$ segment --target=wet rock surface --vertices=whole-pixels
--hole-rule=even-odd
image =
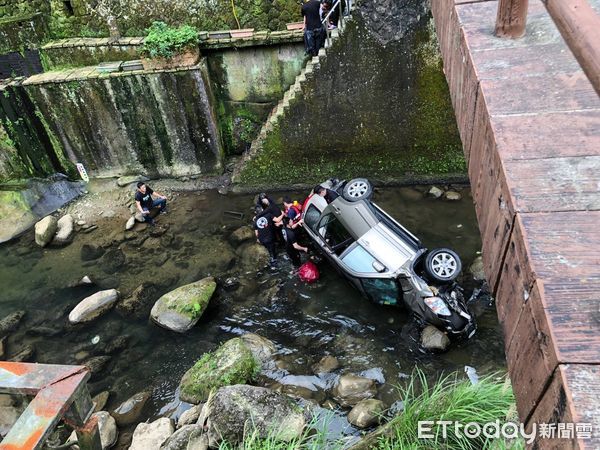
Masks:
[[[238,384],[245,383],[251,380],[260,366],[260,362],[254,356],[247,344],[241,338],[235,338],[226,342],[213,353],[206,355],[201,359],[190,369],[186,372],[181,381],[180,388],[180,399],[186,402],[196,404],[206,401],[211,390],[230,384]]]
[[[54,246],[63,246],[69,244],[73,239],[75,232],[74,225],[75,225],[73,217],[69,214],[66,214],[57,221],[57,228],[56,233],[53,238],[51,244]]]
[[[141,415],[146,402],[150,399],[151,395],[149,392],[141,392],[134,395],[114,409],[110,414],[115,418],[117,425],[122,426],[132,424],[137,422]]]
[[[306,425],[306,419],[300,408],[288,397],[265,388],[243,385],[237,385],[220,388],[204,407],[198,423],[206,427],[210,447],[218,447],[219,443],[225,440],[231,443],[238,443],[242,441],[247,422],[253,423],[258,437],[265,438],[270,435],[277,440],[288,441],[300,437]]]
[[[362,400],[371,398],[375,396],[377,392],[376,384],[374,380],[367,378],[351,374],[347,374],[340,377],[333,391],[334,397],[342,406],[354,406]]]
[[[172,421],[167,418],[162,418],[150,423],[140,423],[136,428],[134,432],[131,445],[128,450],[144,450],[161,449],[163,444],[167,441],[174,431],[174,427]]]
[[[112,308],[119,298],[119,292],[114,289],[109,289],[111,290],[100,291],[91,296],[84,299],[69,313],[69,321],[74,324],[92,321],[108,311],[108,310]]]
[[[35,224],[35,241],[39,246],[44,247],[50,243],[56,233],[58,220],[52,216],[47,216]]]
[[[352,424],[359,428],[368,428],[378,424],[385,410],[385,406],[382,401],[374,399],[366,399],[368,400],[363,400],[354,406],[348,415],[348,421]]]
[[[182,333],[187,331],[193,327],[198,321],[206,309],[211,298],[216,288],[216,283],[213,277],[208,277],[193,283],[182,286],[164,295],[158,299],[152,308],[151,313],[152,320],[159,325],[170,330]]]
[[[448,347],[450,345],[450,341],[447,335],[435,327],[430,325],[424,328],[422,332],[421,339],[421,343],[422,347],[428,350],[435,351],[445,351]]]

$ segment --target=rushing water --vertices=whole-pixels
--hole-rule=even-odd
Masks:
[[[16,310],[25,310],[27,314],[16,332],[10,335],[7,345],[9,356],[27,345],[34,346],[36,362],[64,364],[80,364],[107,351],[106,346],[119,336],[128,336],[126,347],[112,355],[106,367],[91,378],[90,389],[93,394],[110,389],[109,411],[136,392],[151,389],[152,397],[144,412],[144,418],[178,413],[187,406],[180,404],[176,390],[182,375],[203,354],[227,339],[246,332],[254,332],[274,340],[278,349],[278,370],[262,377],[262,383],[270,386],[293,385],[315,390],[313,398],[323,404],[333,376],[318,378],[312,374],[311,365],[327,354],[336,356],[342,365],[338,373],[350,372],[367,375],[379,381],[379,397],[389,405],[398,400],[395,389],[417,365],[432,375],[445,371],[463,371],[466,364],[484,373],[504,369],[503,342],[494,307],[489,298],[476,301],[471,309],[477,315],[478,331],[470,341],[453,344],[447,353],[435,355],[422,351],[418,344],[419,334],[402,308],[377,306],[364,299],[324,261],[320,264],[321,278],[315,285],[304,285],[292,274],[289,262],[281,260],[276,271],[241,268],[237,263],[224,271],[210,261],[236,250],[227,242],[231,232],[249,221],[253,199],[250,195],[219,195],[215,190],[198,193],[178,193],[171,202],[169,214],[157,220],[169,228],[163,236],[150,236],[151,229],[124,233],[122,219],[107,219],[97,222],[98,229],[88,234],[78,233],[73,243],[62,249],[36,247],[31,231],[18,240],[0,247],[0,318]],[[160,294],[210,274],[219,278],[238,277],[240,288],[230,291],[220,288],[211,301],[211,305],[194,329],[183,335],[162,329],[149,322],[147,317],[137,319],[114,310],[90,324],[79,326],[68,325],[67,314],[78,302],[100,289],[97,285],[70,287],[87,274],[102,288],[118,288],[125,297],[144,281],[152,281],[159,285]],[[456,250],[463,260],[462,282],[468,299],[476,285],[467,269],[480,250],[481,244],[469,190],[462,189],[463,200],[453,202],[425,197],[422,188],[385,188],[376,191],[374,200],[422,240],[426,247],[448,246]],[[110,268],[114,254],[92,261],[81,261],[82,244],[102,245],[109,249],[121,249],[125,257],[124,265]],[[227,212],[238,211],[245,214],[242,220]]]

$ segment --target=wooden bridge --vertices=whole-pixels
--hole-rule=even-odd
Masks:
[[[600,0],[532,0],[528,6],[526,0],[431,0],[447,78],[466,156],[482,241],[486,275],[496,297],[498,314],[505,334],[505,349],[520,418],[530,429],[536,424],[554,424],[554,438],[542,438],[539,433],[533,448],[600,448],[600,103]]]

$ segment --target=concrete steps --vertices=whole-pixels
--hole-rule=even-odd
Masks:
[[[345,25],[331,31],[331,38],[327,40],[324,47],[320,49],[318,55],[307,60],[304,67],[297,76],[294,83],[287,90],[280,101],[269,114],[267,119],[247,152],[236,166],[232,176],[232,181],[236,182],[240,174],[245,163],[256,155],[258,151],[262,150],[263,144],[280,120],[284,120],[286,113],[303,92],[303,88],[306,81],[314,78],[318,73],[321,63],[327,56],[327,49],[332,47],[335,42],[343,32],[344,27],[353,17],[349,15],[343,18]]]

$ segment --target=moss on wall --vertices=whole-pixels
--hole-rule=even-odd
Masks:
[[[246,48],[212,51],[207,54],[209,71],[217,102],[219,128],[227,155],[239,154],[248,149],[272,109],[283,96],[284,92],[293,84],[304,63],[304,49],[301,43],[271,46],[259,46]]]
[[[25,93],[21,86],[6,86],[0,94],[0,124],[5,134],[1,144],[4,148],[0,171],[3,179],[44,176],[58,172],[68,174],[72,173],[71,166],[66,160],[61,146],[53,144],[51,137],[47,133],[43,123],[31,100]]]
[[[316,72],[318,76],[309,78],[304,85],[303,94],[292,102],[290,108],[279,124],[267,137],[259,154],[247,163],[240,175],[240,182],[252,184],[279,182],[315,182],[331,176],[347,177],[368,176],[379,179],[404,178],[415,180],[424,175],[462,173],[466,170],[460,141],[435,39],[428,17],[423,18],[416,32],[409,33],[401,40],[383,44],[373,36],[359,15],[355,14],[358,18],[351,23],[328,51],[327,57]]]
[[[53,137],[64,150],[70,161],[83,163],[91,176],[110,176],[141,172],[149,175],[166,176],[219,173],[222,166],[222,152],[205,78],[199,68],[171,72],[130,74],[116,76],[103,75],[81,81],[66,81],[24,86],[24,90],[35,105],[49,136]]]

